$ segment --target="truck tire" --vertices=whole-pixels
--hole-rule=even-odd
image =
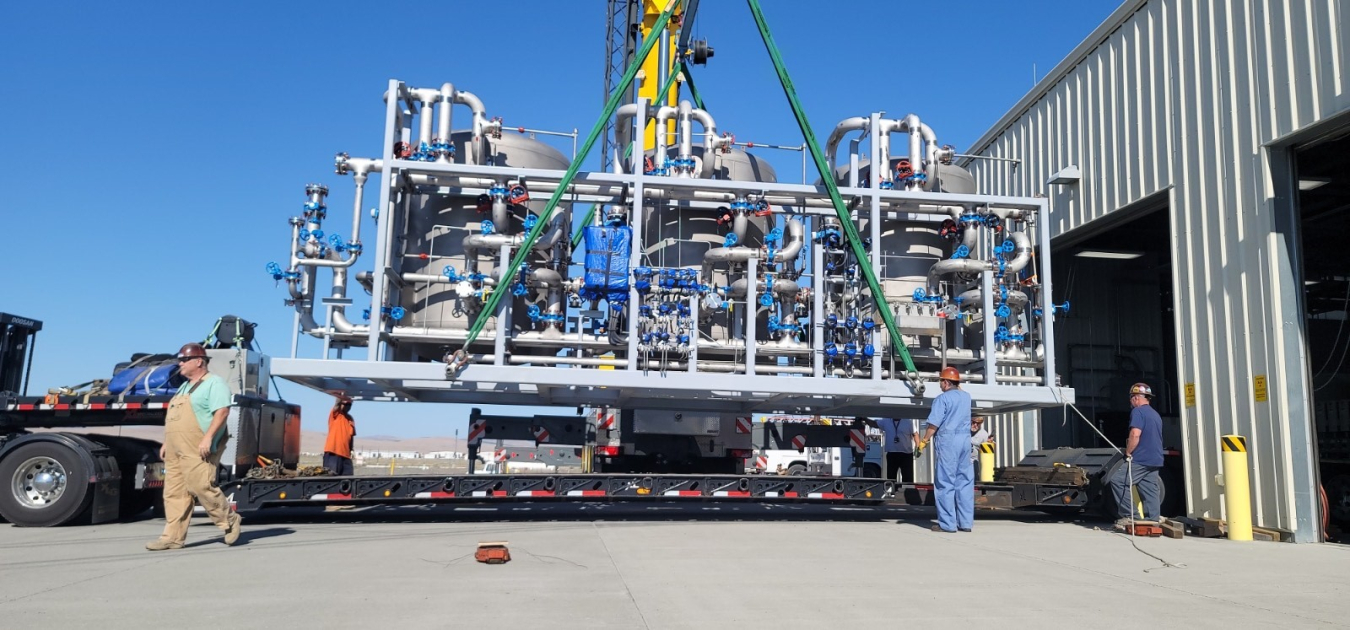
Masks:
[[[884,473],[879,465],[872,463],[865,463],[863,466],[863,476],[866,478],[870,478],[877,479],[882,477]]]
[[[36,442],[13,449],[0,464],[0,507],[0,514],[12,524],[22,527],[45,527],[62,525],[87,516],[93,497],[88,479],[94,471],[89,471],[79,455],[66,446],[50,442]]]
[[[807,466],[802,463],[793,463],[787,467],[786,471],[788,476],[804,476],[807,471]]]

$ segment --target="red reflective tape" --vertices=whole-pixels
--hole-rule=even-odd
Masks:
[[[717,497],[732,497],[741,498],[750,497],[751,493],[747,491],[717,491],[712,494]]]
[[[33,404],[21,404],[17,406],[19,411],[30,411],[34,410],[36,406]]]
[[[139,409],[144,405],[140,403],[126,403],[125,408],[129,410],[134,410]]]
[[[783,496],[787,498],[794,498],[798,497],[798,493],[794,491],[783,492]]]
[[[521,491],[517,493],[517,496],[555,496],[556,493],[552,491],[542,490],[532,490],[528,491]]]
[[[352,499],[352,495],[348,494],[316,494],[309,497],[309,500],[348,500]]]
[[[567,491],[567,496],[576,496],[589,497],[608,496],[605,490],[573,490],[568,492]]]
[[[454,498],[455,494],[452,492],[436,491],[424,492],[415,494],[414,498],[432,499],[445,498]]]
[[[56,410],[69,410],[72,406],[69,404],[56,404],[53,408]]]
[[[87,407],[91,410],[103,410],[107,408],[107,404],[103,403],[92,403]]]
[[[842,499],[846,497],[841,493],[811,493],[809,498],[822,499]]]
[[[669,490],[663,493],[663,496],[669,496],[692,497],[702,496],[702,491],[686,490]]]

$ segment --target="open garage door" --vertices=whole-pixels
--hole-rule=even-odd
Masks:
[[[1175,373],[1178,364],[1175,334],[1172,257],[1168,207],[1165,193],[1115,213],[1094,225],[1064,235],[1053,243],[1055,302],[1070,301],[1070,312],[1056,318],[1056,360],[1063,383],[1075,389],[1078,407],[1094,426],[1090,426],[1072,412],[1046,411],[1042,417],[1042,443],[1044,447],[1108,447],[1108,441],[1123,448],[1127,435],[1131,408],[1127,397],[1131,383],[1147,382],[1157,394],[1152,404],[1163,418],[1166,465],[1162,475],[1166,490],[1162,510],[1164,516],[1180,516],[1186,513],[1179,411],[1184,395]]]
[[[1304,315],[1312,396],[1312,408],[1316,433],[1319,475],[1326,495],[1329,539],[1346,542],[1345,532],[1350,529],[1350,256],[1345,248],[1350,241],[1350,130],[1343,130],[1298,148],[1295,153],[1298,188],[1298,214],[1304,297]]]

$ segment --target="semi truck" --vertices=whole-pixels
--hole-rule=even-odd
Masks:
[[[0,485],[0,518],[19,526],[53,526],[71,523],[100,523],[138,515],[161,504],[164,470],[159,441],[117,434],[124,428],[164,426],[171,393],[107,392],[106,381],[96,380],[73,387],[52,388],[40,395],[28,395],[34,342],[43,322],[0,312]],[[229,383],[234,398],[227,425],[231,437],[222,456],[221,483],[241,478],[258,465],[259,456],[295,468],[299,458],[300,407],[268,399],[268,358],[243,347],[208,348],[209,370]],[[143,360],[147,355],[134,355],[131,362]]]

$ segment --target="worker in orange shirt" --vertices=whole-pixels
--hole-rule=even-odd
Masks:
[[[323,467],[338,475],[349,476],[354,475],[352,455],[355,432],[354,421],[350,413],[351,400],[346,398],[338,398],[330,412],[328,422],[328,432],[323,455]]]

